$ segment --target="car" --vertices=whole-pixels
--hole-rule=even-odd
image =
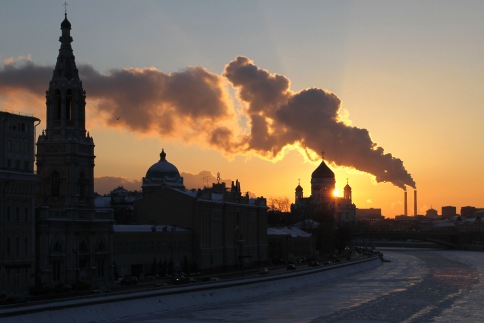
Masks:
[[[294,264],[288,264],[287,266],[287,270],[296,270],[296,265]]]
[[[135,276],[127,275],[123,277],[123,278],[120,282],[121,285],[134,285],[138,283],[138,278]]]
[[[313,260],[308,262],[308,266],[312,266],[313,267],[318,266],[321,264],[317,261]]]
[[[260,269],[259,270],[259,274],[263,275],[265,274],[269,274],[270,272],[271,271],[267,268],[262,268]]]

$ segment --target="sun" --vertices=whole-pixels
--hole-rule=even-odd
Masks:
[[[333,192],[333,196],[336,197],[340,197],[340,194],[338,189],[336,187]]]

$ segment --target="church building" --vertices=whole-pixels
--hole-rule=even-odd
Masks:
[[[71,44],[73,40],[70,34],[71,26],[66,14],[61,26],[60,48],[52,78],[46,93],[46,129],[38,136],[36,161],[40,184],[37,197],[36,232],[36,280],[37,286],[47,286],[61,283],[74,285],[80,281],[95,281],[112,279],[111,267],[112,231],[112,211],[96,212],[94,202],[94,140],[85,127],[86,93],[83,88],[76,65]]]
[[[337,226],[347,225],[351,227],[355,225],[356,219],[356,207],[352,200],[352,190],[348,183],[344,188],[344,194],[342,198],[334,195],[335,188],[336,184],[334,172],[329,168],[323,159],[320,165],[313,172],[311,178],[311,197],[304,197],[303,189],[299,183],[295,190],[295,203],[291,205],[291,211],[304,219],[309,219],[317,221],[324,220],[324,217],[329,217],[333,219],[333,223]]]

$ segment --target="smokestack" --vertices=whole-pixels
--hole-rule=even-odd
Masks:
[[[404,191],[404,215],[406,216],[408,215],[407,210],[407,191]]]
[[[414,193],[414,216],[417,216],[417,191],[415,188]]]

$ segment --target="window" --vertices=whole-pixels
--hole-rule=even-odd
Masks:
[[[61,118],[61,94],[59,90],[56,90],[55,95],[55,104],[57,115],[57,120],[60,120]]]
[[[66,120],[70,121],[71,119],[71,108],[72,92],[71,90],[67,90],[66,97]]]

